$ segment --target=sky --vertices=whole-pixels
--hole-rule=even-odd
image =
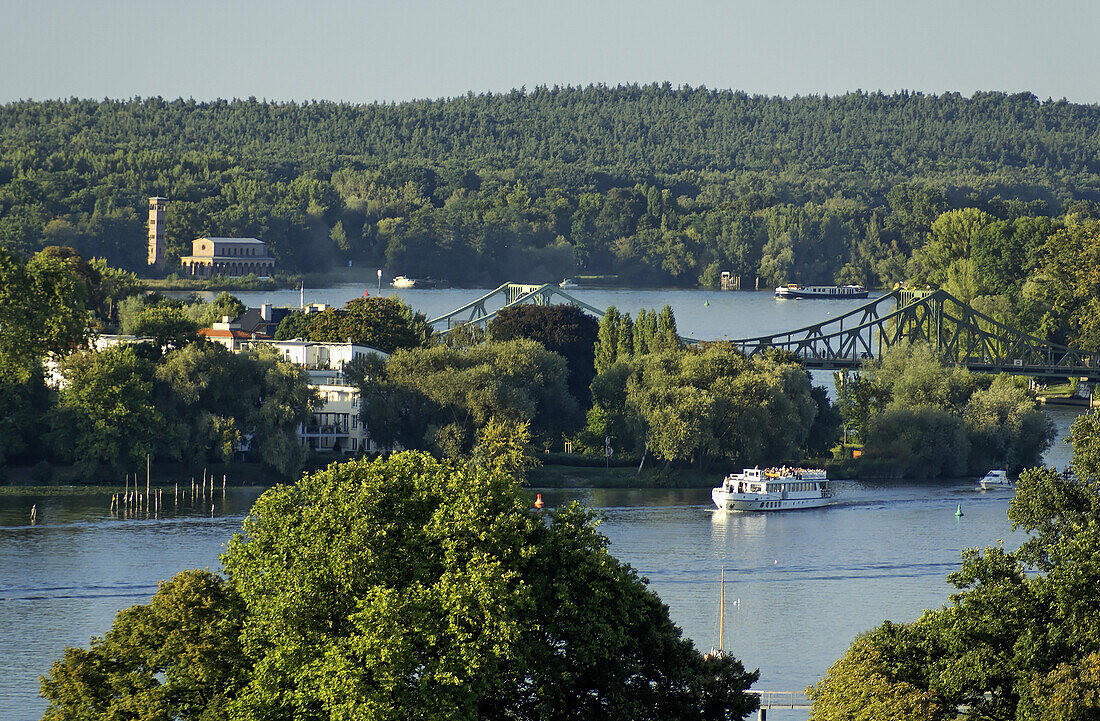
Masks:
[[[980,90],[1021,92],[1084,103],[1100,103],[1100,5],[1094,0],[767,0],[586,0],[389,1],[185,0],[141,3],[128,0],[0,0],[0,103],[23,99],[149,97],[209,99],[254,97],[271,100],[327,100],[362,103],[445,97],[539,86],[666,82],[784,96],[870,91],[973,92]]]

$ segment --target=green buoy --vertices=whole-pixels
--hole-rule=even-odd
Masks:
[[[961,509],[961,504],[959,504],[955,513],[956,517],[961,517],[964,515]]]
[[[704,301],[704,306],[709,307],[709,299],[708,299]]]

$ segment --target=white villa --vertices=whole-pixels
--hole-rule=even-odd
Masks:
[[[372,439],[366,426],[361,422],[359,388],[348,383],[343,372],[347,363],[372,353],[384,359],[388,354],[376,348],[352,343],[325,343],[299,340],[272,341],[263,336],[244,332],[231,320],[223,317],[222,321],[199,333],[209,341],[220,343],[235,352],[248,350],[260,344],[274,348],[282,359],[306,370],[309,376],[309,386],[316,391],[319,398],[312,423],[300,425],[298,431],[299,442],[319,452],[352,454],[382,450]],[[94,339],[93,346],[97,351],[116,345],[140,343],[146,340],[132,336],[99,335]],[[64,382],[61,376],[53,371],[50,376],[56,386]]]

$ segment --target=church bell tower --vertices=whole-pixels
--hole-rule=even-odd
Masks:
[[[157,270],[163,270],[165,257],[165,216],[167,199],[162,197],[150,197],[149,202],[148,239],[148,251],[147,264]]]

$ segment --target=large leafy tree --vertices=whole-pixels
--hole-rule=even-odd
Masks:
[[[730,344],[717,343],[700,350],[667,350],[635,359],[635,370],[627,382],[624,411],[636,420],[628,425],[642,434],[631,445],[648,447],[668,464],[675,460],[688,460],[703,468],[717,458],[734,458],[750,464],[766,458],[793,458],[802,451],[818,409],[810,390],[809,376],[798,362],[778,354],[746,358]],[[614,399],[615,392],[605,393],[601,382],[600,396]]]
[[[837,374],[839,405],[847,423],[856,430],[865,450],[860,462],[871,473],[887,473],[913,477],[957,476],[967,472],[982,473],[992,467],[1006,467],[1015,471],[1039,463],[1042,454],[1054,438],[1052,421],[1036,407],[1034,394],[1014,379],[972,373],[960,366],[946,366],[927,343],[892,346],[879,361],[865,362],[861,373]]]
[[[87,295],[85,284],[73,271],[65,260],[44,254],[27,263],[0,250],[0,363],[7,373],[24,379],[47,352],[62,355],[70,353],[85,344],[88,332]]]
[[[1100,349],[1100,287],[1094,270],[1100,262],[1100,220],[1071,215],[1063,227],[1052,233],[1037,251],[1037,268],[1022,288],[1021,316],[1040,336],[1059,343],[1067,343],[1086,349]]]
[[[166,433],[160,446],[164,454],[195,466],[212,458],[224,461],[232,460],[239,443],[250,437],[260,446],[273,435],[277,446],[282,446],[282,435],[295,433],[297,424],[308,419],[310,399],[304,378],[285,389],[267,386],[267,375],[280,362],[270,354],[234,353],[215,343],[194,343],[169,353],[155,368],[156,405],[166,418]],[[265,435],[258,438],[261,411],[265,403],[275,402],[280,390],[290,393],[289,403],[304,402],[302,409],[270,427],[264,427]],[[256,454],[281,471],[296,470],[300,459],[293,458],[277,461],[278,453]]]
[[[71,355],[61,363],[60,370],[64,380],[52,420],[54,445],[63,457],[72,457],[89,477],[100,463],[120,471],[138,467],[155,447],[164,430],[164,418],[154,405],[152,390],[152,365],[137,354],[133,346],[117,346],[101,352],[85,351]]]
[[[43,721],[75,721],[79,719],[170,719],[214,721],[232,719],[228,704],[246,679],[247,663],[239,643],[244,610],[238,594],[225,580],[207,571],[192,570],[181,572],[161,586],[148,604],[134,606],[118,613],[110,630],[101,638],[93,639],[90,649],[66,648],[64,657],[53,665],[50,675],[43,679],[42,693],[50,702]]]
[[[304,330],[309,340],[321,342],[352,342],[377,348],[388,353],[401,348],[413,348],[425,345],[432,334],[425,315],[412,309],[400,299],[389,297],[355,298],[348,302],[343,309],[331,308],[319,313],[306,316],[305,329],[295,326],[291,332]]]
[[[144,308],[135,316],[129,329],[132,334],[140,338],[150,338],[161,352],[174,348],[181,348],[198,340],[197,331],[201,325],[189,317],[183,308],[169,305],[153,305]]]
[[[758,677],[731,656],[704,657],[670,620],[668,611],[634,570],[613,558],[592,514],[575,505],[539,514],[511,476],[525,439],[498,426],[484,434],[481,462],[443,463],[424,453],[406,452],[382,460],[341,463],[262,495],[223,558],[227,582],[202,572],[185,572],[161,589],[150,604],[120,612],[111,630],[87,650],[70,648],[42,682],[50,721],[120,717],[202,719],[423,719],[544,720],[587,718],[666,721],[744,718],[757,704],[746,688]]]
[[[571,393],[581,404],[588,401],[589,387],[595,375],[594,350],[599,326],[597,320],[576,306],[556,304],[548,306],[524,305],[504,308],[490,321],[488,329],[492,340],[504,341],[520,338],[535,340],[566,359],[569,374],[568,385]],[[631,347],[633,343],[626,343],[620,338],[619,346]]]
[[[431,448],[453,457],[470,452],[477,431],[493,420],[515,423],[530,421],[540,444],[556,442],[562,433],[572,430],[578,417],[577,403],[567,389],[567,369],[564,359],[531,339],[519,339],[510,341],[483,343],[466,348],[442,346],[399,351],[385,365],[384,377],[363,384],[363,420],[379,440],[395,441],[407,448]]]

